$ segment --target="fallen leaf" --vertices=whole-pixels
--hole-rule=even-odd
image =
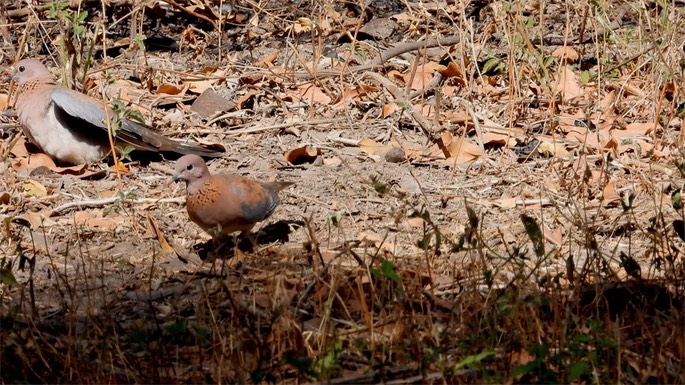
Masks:
[[[453,138],[449,132],[446,131],[441,134],[440,140],[428,150],[432,155],[441,152],[444,159],[442,163],[453,166],[464,164],[472,163],[484,154],[479,146],[466,139],[458,138]]]
[[[412,73],[408,73],[404,75],[404,79],[405,83],[412,81],[411,86],[411,90],[421,90],[425,88],[430,82],[433,78],[436,71],[444,69],[444,67],[437,63],[432,61],[422,65],[416,66],[416,70],[412,78]]]
[[[158,86],[157,91],[158,94],[176,95],[180,94],[183,90],[183,88],[177,85],[169,83],[163,83]]]
[[[607,206],[613,203],[621,200],[621,196],[616,192],[616,180],[611,179],[606,185],[603,190],[602,203],[603,206]]]
[[[361,97],[366,95],[370,92],[377,92],[379,88],[370,86],[360,85],[352,88],[346,87],[341,98],[333,107],[337,109],[344,108],[350,102],[354,100],[359,100]]]
[[[33,170],[40,167],[44,167],[58,174],[79,175],[83,174],[87,169],[87,164],[65,167],[58,167],[52,159],[47,155],[43,153],[30,153],[26,146],[27,144],[23,138],[20,138],[12,148],[11,151],[15,158],[11,162],[11,167],[17,171]]]
[[[505,209],[511,209],[516,207],[516,201],[521,198],[501,198],[493,201],[493,204],[498,207]]]
[[[395,103],[389,103],[382,106],[382,118],[386,118],[394,113],[400,109],[398,105]]]
[[[332,99],[322,91],[319,87],[312,84],[309,84],[298,87],[301,99],[310,101],[311,103],[322,104],[329,104]]]
[[[390,150],[393,146],[383,145],[378,143],[371,139],[365,138],[358,142],[358,147],[363,151],[368,154],[379,155],[383,155]]]
[[[2,93],[1,95],[0,93],[0,110],[4,110],[3,111],[7,109],[9,104],[8,103],[9,98],[7,94]]]
[[[33,180],[25,180],[22,184],[22,190],[30,196],[43,197],[48,195],[48,189],[37,181]]]
[[[165,251],[171,253],[175,254],[175,250],[169,244],[165,238],[163,234],[159,229],[159,227],[155,219],[149,214],[146,215],[148,222],[156,236],[161,248]]]
[[[255,66],[264,68],[268,68],[273,66],[273,61],[278,57],[279,51],[274,49],[271,53],[255,63]]]
[[[203,118],[209,118],[219,112],[223,112],[231,110],[235,108],[236,104],[218,94],[212,89],[208,88],[198,96],[191,106],[191,110]]]
[[[15,217],[13,217],[13,221],[19,220],[28,223],[31,229],[38,229],[42,226],[44,227],[51,226],[55,224],[55,222],[46,217],[45,214],[36,212],[27,211]]]
[[[295,165],[307,163],[313,163],[321,153],[321,148],[314,148],[307,146],[302,146],[288,151],[284,154],[285,160],[291,164]]]
[[[326,158],[323,160],[323,164],[326,166],[337,166],[341,164],[342,164],[342,159],[336,156],[330,158]]]
[[[563,46],[558,48],[552,52],[552,56],[561,59],[565,59],[566,62],[575,62],[579,59],[579,55],[577,51],[571,47],[566,46],[566,47]]]
[[[555,83],[553,89],[555,93],[561,93],[565,101],[571,100],[580,97],[584,95],[583,89],[579,86],[578,77],[569,66],[562,66],[560,69]]]
[[[115,230],[120,224],[125,223],[126,219],[122,216],[118,215],[114,216],[103,216],[102,210],[94,210],[90,211],[80,211],[75,213],[72,220],[68,220],[74,224],[92,228],[100,228],[108,230]]]

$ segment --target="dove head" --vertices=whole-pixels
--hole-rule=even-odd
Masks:
[[[53,78],[52,74],[47,69],[39,60],[33,59],[23,59],[15,64],[12,75],[12,79],[19,84],[23,84],[38,79],[48,79],[52,80]]]
[[[202,183],[205,179],[211,176],[204,160],[199,156],[190,154],[192,155],[186,155],[178,159],[175,166],[175,172],[173,176],[173,181],[184,180],[190,187],[198,183]]]

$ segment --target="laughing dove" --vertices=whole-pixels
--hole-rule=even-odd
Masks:
[[[278,192],[295,183],[291,182],[262,182],[235,174],[223,174],[211,175],[203,159],[195,155],[186,155],[177,160],[173,180],[184,180],[186,184],[186,208],[191,220],[203,229],[213,235],[214,230],[228,235],[239,230],[244,233],[250,232],[257,222],[264,220],[272,214],[280,201]]]
[[[116,116],[111,111],[107,116],[101,103],[85,95],[58,85],[51,74],[41,62],[35,59],[24,59],[15,64],[12,78],[18,85],[16,104],[18,118],[28,139],[53,158],[65,163],[76,164],[97,162],[111,151],[107,131],[106,118]],[[165,137],[138,123],[123,118],[120,130],[116,136],[116,143],[124,146],[129,145],[137,150],[153,152],[167,152],[181,154],[196,154],[208,157],[218,157],[223,153],[194,144],[178,142]]]

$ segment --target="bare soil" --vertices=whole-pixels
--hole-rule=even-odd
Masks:
[[[1,116],[3,161],[0,165],[0,213],[5,219],[0,246],[3,272],[17,279],[0,283],[0,377],[3,382],[161,383],[220,382],[494,382],[684,382],[683,246],[676,221],[684,219],[678,196],[683,180],[680,72],[663,75],[682,59],[682,8],[671,5],[636,9],[623,1],[597,5],[551,2],[540,12],[540,3],[472,2],[468,4],[399,2],[234,4],[224,9],[209,2],[185,2],[169,8],[152,0],[145,9],[123,1],[109,5],[103,18],[98,3],[81,2],[86,32],[79,36],[64,19],[50,15],[45,5],[0,4],[4,53],[0,62],[7,70],[22,55],[42,58],[61,80],[98,98],[122,99],[168,137],[224,145],[226,157],[209,161],[211,172],[235,172],[259,179],[296,182],[281,194],[282,202],[251,242],[220,246],[189,219],[183,205],[184,185],[170,183],[173,159],[143,159],[135,153],[116,171],[112,161],[66,170],[53,165],[32,167],[30,154],[10,147],[23,135],[14,118]],[[81,83],[84,58],[97,25],[107,25],[108,38],[93,45],[94,60]],[[421,47],[378,60],[388,48],[457,36],[456,42]],[[207,89],[215,90],[221,109],[201,117],[196,111],[213,103],[197,99]],[[148,36],[146,49],[121,41],[133,31]],[[61,56],[57,36],[72,43],[74,52]],[[11,85],[1,84],[0,97],[11,107]],[[650,29],[645,19],[663,21]],[[80,11],[72,4],[65,16]]]

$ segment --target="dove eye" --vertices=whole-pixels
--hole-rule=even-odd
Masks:
[[[25,71],[25,67],[23,66],[21,66],[18,68],[19,72],[23,72]]]
[[[189,164],[190,165],[187,165],[186,169],[188,170],[192,170],[193,166]]]

